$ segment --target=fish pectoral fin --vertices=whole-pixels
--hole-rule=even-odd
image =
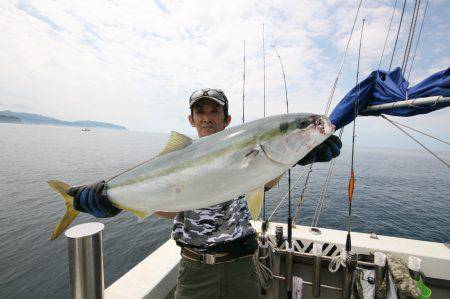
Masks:
[[[78,216],[79,212],[73,208],[73,198],[67,194],[68,189],[69,191],[70,186],[62,182],[54,180],[50,180],[48,183],[52,189],[62,196],[65,202],[66,208],[66,212],[64,216],[60,219],[57,225],[53,231],[51,236],[51,240],[55,240],[71,223],[74,219]]]
[[[186,147],[191,144],[192,144],[193,140],[189,137],[180,133],[173,131],[172,131],[168,141],[165,147],[158,155],[159,156],[178,150],[182,149]]]
[[[289,165],[289,164],[284,162],[279,159],[275,158],[273,154],[269,152],[269,150],[262,144],[260,144],[261,149],[265,156],[271,161],[278,164],[285,165]]]
[[[257,220],[259,216],[263,204],[264,192],[264,186],[262,186],[250,191],[246,193],[246,198],[251,215],[253,220]]]

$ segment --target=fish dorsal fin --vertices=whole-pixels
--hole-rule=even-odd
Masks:
[[[251,215],[253,220],[257,220],[259,216],[262,207],[264,194],[264,186],[257,188],[246,193],[246,198]]]
[[[180,133],[173,131],[172,131],[169,139],[165,147],[158,156],[161,156],[168,153],[185,148],[186,147],[191,144],[192,144],[193,140],[187,136],[184,135]]]

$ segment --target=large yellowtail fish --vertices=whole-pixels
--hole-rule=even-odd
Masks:
[[[245,193],[253,219],[257,219],[261,208],[264,186],[268,182],[281,175],[334,132],[334,127],[326,117],[312,114],[286,114],[263,118],[230,128],[212,135],[195,140],[179,133],[173,132],[166,146],[159,155],[106,181],[107,195],[114,206],[131,212],[142,219],[157,211],[177,212],[202,208],[230,200]],[[53,231],[51,238],[53,240],[66,229],[78,214],[73,208],[73,198],[65,193],[71,186],[58,181],[48,181],[49,185],[64,198],[66,205],[66,213]]]

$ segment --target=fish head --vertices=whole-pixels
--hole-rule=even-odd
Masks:
[[[260,144],[262,149],[268,158],[275,162],[288,165],[293,165],[309,153],[314,148],[334,133],[335,127],[327,117],[319,115],[302,113],[296,114],[289,114],[277,116],[270,120],[270,124],[265,127],[265,132],[262,132]]]

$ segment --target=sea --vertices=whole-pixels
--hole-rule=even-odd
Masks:
[[[168,138],[167,134],[95,129],[84,133],[80,128],[11,124],[0,124],[0,298],[67,298],[69,293],[68,260],[67,239],[63,236],[54,241],[50,241],[50,233],[65,210],[63,200],[49,188],[46,181],[52,179],[60,180],[72,185],[92,183],[112,176],[150,158],[159,152]],[[450,243],[450,170],[424,151],[418,150],[361,147],[357,143],[355,154],[355,189],[352,206],[352,227],[354,231],[439,242]],[[140,223],[132,213],[122,212],[116,217],[109,219],[96,219],[89,215],[80,215],[75,223],[98,221],[103,223],[105,282],[107,287],[154,251],[170,237],[171,221],[152,216]],[[341,156],[337,160],[317,226],[338,229],[347,229],[348,204],[347,192],[350,169],[350,145],[344,145]],[[329,163],[316,163],[312,170],[297,217],[297,223],[310,226],[327,173]],[[267,193],[266,215],[270,214],[287,191],[287,177]],[[292,212],[296,211],[298,198],[304,187],[302,179],[292,192]],[[273,216],[272,221],[285,222],[287,214],[287,202]],[[304,172],[305,167],[297,166],[292,169],[292,183]],[[450,160],[450,152],[439,152],[444,159]]]

